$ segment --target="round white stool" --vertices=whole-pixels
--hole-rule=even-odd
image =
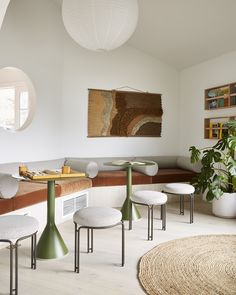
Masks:
[[[124,232],[124,224],[122,220],[122,215],[120,211],[112,208],[102,207],[89,207],[78,210],[74,215],[73,219],[75,226],[75,250],[74,271],[79,273],[80,261],[80,230],[83,228],[87,229],[87,252],[92,254],[93,250],[93,229],[104,229],[113,227],[118,225],[122,225],[122,261],[121,265],[124,266],[125,239]]]
[[[156,206],[161,206],[161,208],[162,230],[166,230],[166,209],[167,195],[161,192],[145,190],[146,191],[138,191],[132,194],[131,199],[131,203],[133,203],[146,206],[148,207],[148,240],[153,240],[153,207]],[[132,210],[130,210],[129,228],[131,231],[132,227]]]
[[[34,218],[29,216],[21,215],[9,215],[5,216],[0,216],[0,242],[9,243],[10,247],[9,246],[10,252],[10,295],[18,295],[18,253],[19,241],[31,237],[31,268],[36,270],[36,237],[39,226],[38,221]],[[15,285],[13,288],[13,252],[15,252]]]
[[[193,185],[182,183],[168,183],[170,184],[166,184],[163,189],[163,192],[166,193],[174,195],[179,195],[180,197],[180,215],[184,215],[184,197],[185,195],[189,195],[190,197],[190,224],[193,223],[193,219],[194,203],[194,195],[195,189]]]

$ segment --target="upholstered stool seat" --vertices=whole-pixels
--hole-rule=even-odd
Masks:
[[[183,183],[169,183],[164,186],[164,191],[168,193],[178,194],[187,195],[194,193],[195,189],[192,185],[187,184]]]
[[[117,210],[112,208],[100,207],[89,207],[76,211],[73,218],[74,222],[80,225],[97,228],[95,227],[103,227],[115,225],[121,221],[122,217],[122,216],[121,212]]]
[[[133,193],[130,200],[133,203],[146,206],[148,207],[148,240],[153,240],[153,207],[158,205],[161,206],[161,210],[162,228],[164,230],[166,230],[166,209],[167,195],[163,193],[155,191],[145,190],[143,191],[138,191]],[[132,210],[130,210],[129,228],[131,231],[132,227]]]
[[[112,208],[102,207],[89,207],[78,210],[74,215],[73,219],[75,226],[75,258],[74,271],[79,273],[80,261],[80,230],[83,228],[87,229],[87,253],[93,252],[93,229],[101,229],[110,228],[118,225],[122,225],[122,261],[121,265],[124,266],[124,225],[122,219],[122,215],[120,211]]]
[[[133,202],[140,203],[148,205],[161,205],[166,203],[167,202],[167,198],[166,194],[160,192],[154,191],[138,191],[132,194],[131,199]]]
[[[10,295],[14,294],[17,295],[18,293],[18,253],[19,241],[31,237],[31,268],[36,270],[36,236],[39,226],[38,221],[34,218],[29,216],[19,215],[9,215],[5,216],[0,216],[0,242],[4,242],[9,244],[10,254]],[[13,288],[13,252],[15,252],[15,285]]]
[[[19,239],[23,237],[29,236],[38,231],[39,226],[38,221],[34,218],[29,216],[15,215],[9,215],[5,216],[1,216],[0,219],[0,239],[2,240],[4,239],[14,241]]]
[[[176,195],[179,195],[180,197],[180,214],[183,215],[184,215],[184,197],[185,195],[189,195],[190,197],[190,223],[193,223],[193,219],[194,201],[194,195],[195,189],[193,185],[182,183],[169,183],[164,186],[163,191],[165,193]]]

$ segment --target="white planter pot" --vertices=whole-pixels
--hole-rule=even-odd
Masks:
[[[213,200],[212,205],[212,210],[213,214],[219,217],[228,218],[236,218],[236,193],[224,193],[218,200],[216,199]]]

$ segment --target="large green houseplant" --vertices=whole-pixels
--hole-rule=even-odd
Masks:
[[[195,146],[191,146],[189,150],[191,153],[191,162],[194,163],[201,161],[202,166],[201,171],[192,181],[197,193],[202,193],[206,192],[206,198],[209,202],[214,199],[220,199],[225,193],[232,194],[236,199],[236,161],[235,157],[236,147],[236,120],[226,122],[224,126],[228,128],[228,134],[224,135],[213,147],[209,147],[201,149],[196,148]]]

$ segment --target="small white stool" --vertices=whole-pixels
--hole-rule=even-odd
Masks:
[[[132,194],[131,199],[131,203],[133,203],[146,206],[148,207],[148,240],[153,240],[153,207],[159,205],[157,206],[161,206],[161,208],[162,230],[166,230],[166,209],[167,195],[163,193],[155,191],[151,191],[145,190],[147,191],[138,191]],[[132,227],[132,210],[130,210],[129,228],[131,231]],[[132,206],[129,207],[132,208]]]
[[[194,203],[194,195],[195,189],[193,185],[182,183],[169,183],[171,184],[166,184],[163,189],[163,192],[166,193],[174,195],[179,195],[180,197],[180,215],[184,215],[184,197],[185,195],[189,195],[190,197],[190,224],[193,223],[193,219]]]
[[[74,215],[73,219],[75,226],[75,250],[74,271],[79,273],[80,261],[80,230],[83,228],[87,229],[87,252],[92,254],[93,250],[93,229],[104,229],[113,227],[118,225],[122,225],[122,261],[121,265],[124,266],[125,241],[124,230],[124,224],[122,220],[122,215],[120,211],[112,208],[102,207],[89,207],[78,210]],[[78,224],[80,225],[78,228]]]
[[[39,226],[38,221],[34,218],[29,216],[21,215],[9,215],[5,216],[0,216],[0,242],[9,243],[10,247],[9,246],[10,252],[10,295],[18,295],[18,253],[19,241],[31,237],[31,268],[36,270],[36,237]],[[13,253],[15,249],[15,285],[13,288]]]

